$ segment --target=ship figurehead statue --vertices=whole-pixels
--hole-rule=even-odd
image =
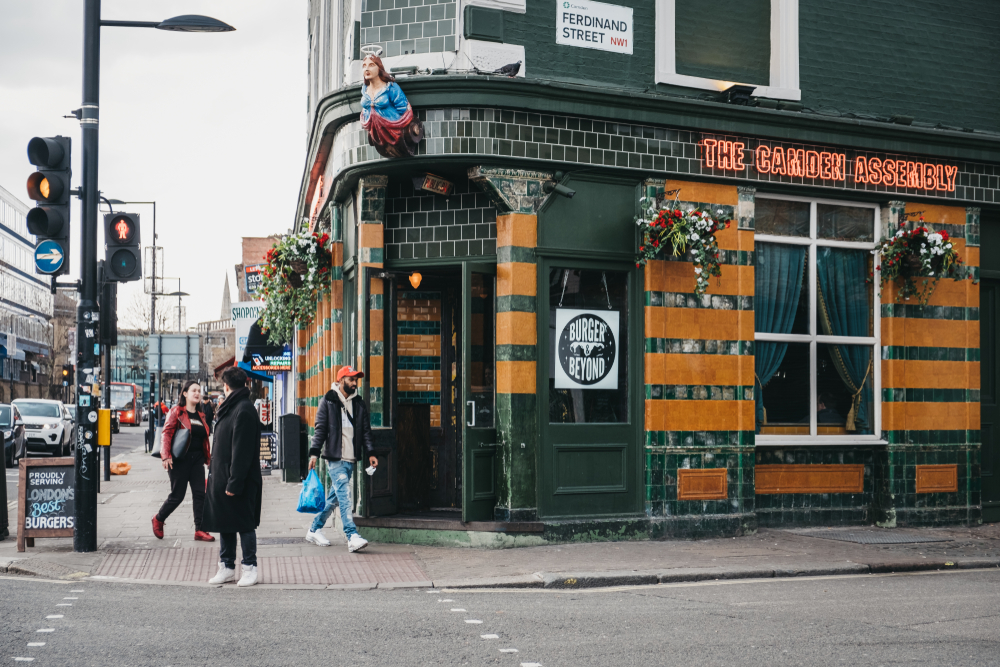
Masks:
[[[416,155],[418,143],[422,140],[424,131],[422,122],[416,118],[406,96],[393,77],[386,71],[380,58],[381,47],[375,46],[363,46],[361,119],[362,127],[366,130],[369,142],[382,156],[391,158]]]

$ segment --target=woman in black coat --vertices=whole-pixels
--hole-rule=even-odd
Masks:
[[[227,394],[216,415],[214,443],[202,524],[202,530],[220,533],[220,560],[219,571],[209,583],[224,583],[235,579],[236,534],[239,532],[243,555],[240,586],[249,586],[257,583],[256,539],[255,530],[260,522],[262,498],[262,479],[259,466],[260,448],[260,425],[258,415],[251,400],[245,372],[235,366],[223,371],[222,378]]]

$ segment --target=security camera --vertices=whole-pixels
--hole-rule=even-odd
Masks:
[[[573,198],[577,194],[575,190],[569,188],[564,185],[550,181],[545,183],[543,188],[546,193],[551,193],[553,192],[567,198]]]

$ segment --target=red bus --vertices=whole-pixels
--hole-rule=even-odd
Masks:
[[[117,410],[119,418],[121,424],[141,425],[142,421],[142,413],[141,408],[142,392],[134,383],[110,383],[111,407]]]

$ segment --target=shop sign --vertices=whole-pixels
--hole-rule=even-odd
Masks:
[[[565,45],[629,54],[633,54],[633,8],[585,0],[562,0],[556,4],[557,15],[556,26],[556,44]]]
[[[291,351],[285,351],[280,355],[264,355],[255,353],[251,354],[251,371],[276,373],[277,372],[290,372],[292,367],[292,356]]]
[[[854,150],[843,150],[753,139],[720,138],[704,135],[699,144],[700,159],[703,167],[712,171],[746,174],[751,169],[759,176],[789,177],[797,182],[825,185],[838,185],[863,189],[868,184],[937,195],[955,192],[958,167],[943,162],[912,159],[902,156]]]
[[[245,285],[246,292],[252,297],[256,296],[261,284],[262,280],[261,272],[266,265],[261,264],[244,267]]]
[[[260,440],[260,467],[261,471],[270,471],[277,468],[277,434],[272,432],[261,433]]]
[[[556,309],[556,357],[554,384],[556,389],[618,389],[618,342],[620,318],[620,311],[603,310]]]
[[[263,303],[258,301],[249,301],[232,304],[231,311],[235,329],[236,341],[236,353],[235,357],[238,363],[243,357],[248,340],[251,327],[259,318],[263,309]]]
[[[23,552],[26,546],[33,546],[35,537],[70,537],[74,535],[75,519],[75,476],[74,459],[70,457],[45,459],[25,458],[20,460],[18,484],[19,493],[18,510],[17,551]]]

